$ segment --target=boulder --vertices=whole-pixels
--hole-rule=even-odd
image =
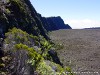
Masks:
[[[56,52],[53,50],[49,50],[48,53],[52,58],[53,62],[54,62],[62,66],[64,65],[60,62],[59,56],[58,58],[57,52]]]

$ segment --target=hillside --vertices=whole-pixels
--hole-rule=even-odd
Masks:
[[[73,72],[81,72],[81,73],[76,74],[79,75],[98,75],[100,74],[100,62],[99,64],[100,60],[100,30],[98,29],[78,29],[73,30],[62,30],[54,31],[51,33],[50,34],[51,39],[58,44],[59,44],[63,47],[65,47],[60,49],[62,50],[57,50],[58,54],[59,54],[60,58],[64,65],[68,65],[72,68]],[[92,73],[87,73],[83,74],[85,73],[82,74],[82,71],[83,72],[90,72]],[[97,72],[99,73],[94,73]]]
[[[30,1],[31,0],[0,0],[0,75],[66,75],[66,72],[69,72],[70,75],[73,75],[69,67],[63,66],[63,65],[58,56],[56,50],[56,45],[49,39],[47,31],[44,26],[43,22],[41,18],[32,5]]]

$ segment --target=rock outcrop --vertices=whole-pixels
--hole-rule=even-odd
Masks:
[[[8,31],[8,29],[15,27],[19,28],[29,33],[29,34],[38,35],[43,35],[46,39],[47,37],[47,36],[43,28],[43,26],[39,17],[36,11],[33,6],[32,6],[30,1],[28,0],[4,0],[0,1],[0,30],[1,28],[4,33]]]

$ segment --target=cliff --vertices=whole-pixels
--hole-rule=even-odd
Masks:
[[[0,75],[63,75],[67,75],[64,73],[68,71],[64,68],[62,63],[61,63],[59,58],[55,50],[56,50],[56,45],[50,41],[48,36],[46,30],[50,30],[47,28],[46,27],[44,22],[48,22],[46,21],[43,22],[43,21],[34,8],[31,4],[29,0],[1,0],[0,3]],[[61,23],[62,25],[62,22],[58,22]],[[68,70],[69,72],[71,71],[69,70]],[[52,22],[51,23],[52,25]]]
[[[41,18],[40,18],[43,24],[44,28],[48,31],[52,31],[62,29],[73,29],[67,24],[65,24],[63,20],[60,16],[56,17],[43,17],[39,14]]]
[[[20,28],[21,29],[29,33],[29,34],[38,35],[40,34],[41,35],[45,36],[47,39],[47,36],[43,28],[40,18],[39,18],[37,13],[33,6],[31,4],[29,0],[19,0],[21,1],[17,0],[16,1],[14,0],[4,0],[0,1],[0,28],[4,33],[8,31],[8,29],[10,29],[14,27]]]

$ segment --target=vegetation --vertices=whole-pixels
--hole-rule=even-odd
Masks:
[[[41,36],[40,36],[41,38],[36,37],[38,36],[33,36],[32,34],[30,35],[24,31],[21,30],[16,28],[12,28],[14,29],[10,29],[8,33],[7,31],[6,35],[5,33],[6,37],[4,44],[5,48],[3,49],[5,49],[5,53],[9,54],[10,52],[10,56],[11,58],[7,61],[9,61],[9,63],[3,64],[2,62],[1,66],[8,65],[10,64],[10,62],[14,62],[12,61],[12,57],[17,57],[16,56],[16,53],[20,53],[22,52],[20,51],[25,52],[23,51],[28,52],[28,59],[26,59],[28,65],[29,64],[30,64],[38,74],[45,75],[67,75],[65,74],[66,70],[66,69],[63,68],[59,65],[55,63],[53,63],[48,53],[48,50],[52,48],[53,45],[51,44],[47,41],[46,40],[46,39]],[[24,58],[22,54],[21,55],[21,59],[23,60]],[[37,42],[39,44],[34,44]],[[35,48],[36,46],[37,48],[37,49]],[[19,55],[18,58],[20,58]],[[40,39],[40,43],[39,41]],[[40,44],[40,48],[39,46]],[[14,56],[13,54],[14,52]]]
[[[9,9],[6,9],[6,13],[9,14],[11,13]]]

